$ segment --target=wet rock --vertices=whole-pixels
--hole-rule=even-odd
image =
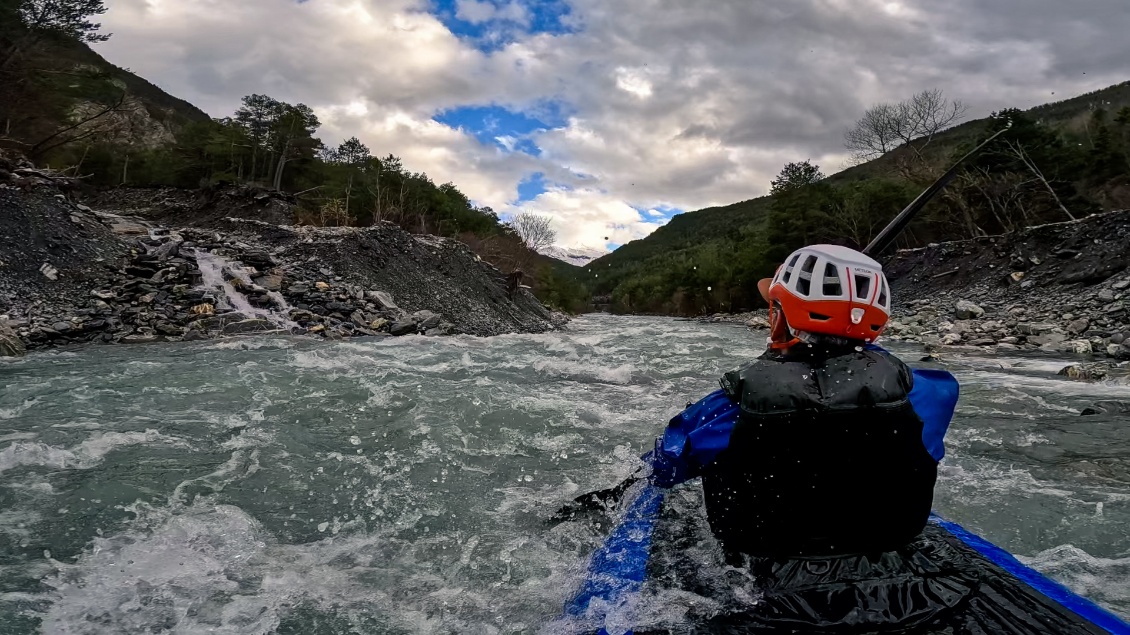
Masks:
[[[994,338],[978,338],[968,343],[973,346],[992,346],[998,343]]]
[[[254,284],[268,291],[280,291],[282,287],[282,275],[270,274],[253,278]]]
[[[181,339],[186,342],[197,341],[202,341],[210,339],[204,332],[196,329],[190,329],[184,333]]]
[[[268,320],[259,318],[253,318],[228,323],[224,325],[221,331],[223,335],[228,335],[252,333],[277,330],[277,326]]]
[[[1084,416],[1104,414],[1114,414],[1125,415],[1130,414],[1130,402],[1114,400],[1103,400],[1097,402],[1091,406],[1084,408],[1079,415]]]
[[[154,328],[160,333],[170,336],[182,336],[185,332],[185,328],[171,324],[162,322],[157,324]]]
[[[1089,381],[1098,381],[1104,379],[1107,375],[1106,369],[1097,365],[1091,364],[1074,364],[1061,369],[1057,374],[1074,380]]]
[[[405,319],[394,322],[390,327],[389,331],[392,335],[397,336],[405,335],[415,333],[417,330],[417,322],[411,319]]]
[[[133,334],[121,338],[121,343],[128,344],[137,344],[152,343],[160,341],[163,341],[163,337],[153,334]]]
[[[957,319],[962,320],[966,320],[979,318],[984,315],[985,311],[979,306],[967,300],[959,300],[955,306]]]
[[[0,357],[11,357],[22,356],[26,354],[26,346],[13,329],[0,319]]]

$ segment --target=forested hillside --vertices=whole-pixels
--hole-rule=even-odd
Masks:
[[[290,104],[262,94],[248,94],[234,113],[215,119],[137,76],[104,60],[87,45],[108,39],[94,20],[107,9],[101,0],[0,0],[0,149],[25,156],[34,163],[74,175],[90,188],[167,186],[190,189],[226,184],[244,184],[296,195],[300,207],[295,223],[321,226],[368,225],[389,221],[411,232],[455,237],[471,245],[479,255],[507,273],[520,269],[541,300],[563,310],[580,310],[588,305],[587,291],[577,280],[574,266],[538,255],[517,232],[489,208],[476,206],[452,183],[437,184],[390,153],[379,158],[356,137],[329,144],[315,136],[321,122],[307,104]]]
[[[599,299],[609,303],[615,311],[688,315],[755,308],[759,303],[755,280],[770,275],[787,253],[805,243],[826,242],[862,247],[905,205],[949,167],[955,160],[1002,127],[1012,126],[965,167],[944,193],[931,203],[901,237],[898,246],[917,246],[932,242],[991,235],[1039,224],[1077,218],[1097,211],[1130,208],[1130,81],[1100,91],[1023,111],[1008,108],[987,118],[961,123],[964,105],[943,99],[940,91],[926,91],[898,104],[879,104],[865,112],[854,129],[845,132],[845,143],[858,163],[829,177],[809,162],[788,163],[772,183],[770,196],[679,215],[647,238],[629,243],[588,265],[583,279]]]

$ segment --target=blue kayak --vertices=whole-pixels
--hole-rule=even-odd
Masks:
[[[1028,567],[1000,547],[935,514],[919,538],[899,552],[832,558],[779,561],[766,559],[748,563],[751,577],[759,583],[758,597],[751,602],[748,594],[739,601],[720,596],[717,571],[709,581],[702,562],[686,555],[681,545],[694,544],[699,538],[688,538],[688,526],[698,523],[700,536],[704,519],[682,510],[664,509],[665,490],[641,483],[617,524],[591,558],[582,584],[567,604],[561,620],[569,631],[603,635],[679,633],[742,633],[755,634],[812,633],[938,635],[1014,634],[1019,635],[1130,635],[1130,625],[1117,616]],[[640,614],[641,596],[659,586],[710,598],[709,610],[682,615],[677,625],[665,625]]]

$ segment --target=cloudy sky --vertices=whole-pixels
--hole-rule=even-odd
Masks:
[[[232,115],[244,94],[260,93],[313,107],[324,124],[318,135],[329,144],[356,135],[378,155],[397,154],[412,171],[424,171],[437,182],[452,181],[474,201],[506,214],[522,210],[552,214],[564,246],[614,246],[646,235],[679,212],[761,196],[784,162],[810,159],[832,173],[844,167],[842,135],[867,107],[936,87],[969,104],[970,118],[1009,106],[1028,107],[1130,80],[1130,15],[1125,0],[952,0],[946,3],[907,0],[237,0],[109,0],[102,30],[114,35],[98,52],[217,117]]]

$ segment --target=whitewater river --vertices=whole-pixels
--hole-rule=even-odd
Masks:
[[[560,503],[579,493],[617,483],[680,407],[714,389],[720,373],[759,353],[764,340],[737,326],[590,315],[553,334],[331,342],[286,338],[91,348],[0,361],[0,633],[560,633],[569,629],[554,623],[608,526],[576,521],[550,527],[544,521]],[[1130,615],[1130,415],[1079,416],[1081,410],[1099,400],[1130,400],[1130,386],[1074,383],[1054,376],[1065,361],[1038,357],[952,355],[943,358],[964,386],[934,502],[938,511],[1021,556],[1023,560],[1125,617]],[[895,346],[909,362],[921,357],[918,348]]]

